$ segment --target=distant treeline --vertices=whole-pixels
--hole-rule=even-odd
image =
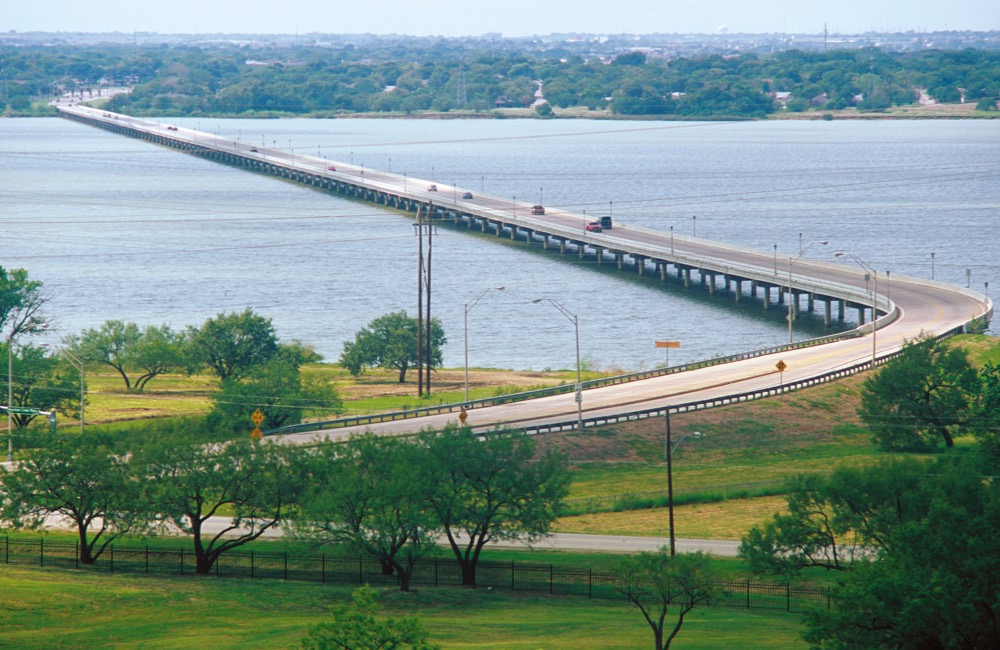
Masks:
[[[940,102],[972,102],[981,110],[996,110],[1000,87],[1000,52],[983,50],[890,52],[874,48],[806,52],[795,50],[771,54],[708,55],[688,58],[652,58],[639,51],[620,53],[613,59],[552,50],[523,52],[469,49],[443,41],[435,45],[360,48],[296,47],[243,48],[231,43],[209,48],[164,45],[158,48],[66,46],[6,48],[0,52],[0,101],[9,113],[31,113],[33,100],[103,85],[130,85],[134,92],[114,97],[108,109],[134,115],[208,116],[325,115],[362,112],[489,111],[499,108],[536,106],[543,116],[552,108],[581,107],[608,109],[618,115],[660,115],[684,117],[760,117],[779,111],[831,110],[854,106],[867,111],[918,102],[921,92]],[[539,90],[549,105],[538,106]]]

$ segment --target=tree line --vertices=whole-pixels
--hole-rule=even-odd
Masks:
[[[391,47],[266,46],[251,50],[225,43],[212,48],[176,45],[137,49],[120,45],[99,46],[20,47],[2,52],[7,79],[5,99],[10,110],[31,113],[31,99],[107,85],[131,86],[133,92],[116,96],[106,105],[110,110],[135,115],[204,116],[334,115],[341,113],[446,111],[490,111],[499,107],[529,107],[535,102],[535,91],[541,86],[549,107],[607,109],[618,115],[664,115],[680,117],[761,117],[781,110],[838,109],[850,106],[873,110],[917,102],[921,89],[940,102],[973,102],[982,110],[995,110],[1000,91],[1000,53],[986,50],[890,52],[874,48],[812,52],[794,50],[768,54],[749,53],[656,59],[640,51],[622,51],[613,58],[587,56],[557,47],[536,51],[460,46],[443,41],[435,45],[399,43]]]
[[[425,431],[413,439],[359,435],[341,443],[323,441],[307,447],[214,430],[201,419],[177,422],[160,422],[113,431],[92,428],[79,435],[47,436],[14,467],[0,471],[0,519],[15,528],[39,528],[57,516],[72,525],[78,537],[81,563],[93,564],[115,539],[181,533],[191,539],[198,574],[208,574],[221,556],[277,528],[297,539],[375,558],[386,575],[397,575],[401,589],[407,591],[416,561],[433,553],[442,537],[461,565],[464,584],[475,586],[477,565],[484,547],[491,542],[515,539],[531,541],[545,534],[562,509],[569,485],[564,458],[553,450],[537,455],[533,438],[499,430],[482,441],[467,428],[449,427],[442,431]]]
[[[42,412],[57,412],[69,415],[86,404],[83,370],[97,366],[111,369],[119,376],[126,392],[141,393],[158,377],[171,373],[193,373],[207,370],[219,380],[219,389],[210,395],[212,406],[208,424],[213,428],[227,428],[233,432],[245,431],[255,410],[264,417],[260,425],[267,430],[301,422],[306,417],[342,414],[344,404],[330,381],[300,372],[304,364],[322,362],[322,357],[306,344],[294,339],[290,344],[279,341],[271,320],[248,308],[238,313],[221,313],[199,325],[176,330],[167,325],[141,327],[135,323],[115,319],[64,338],[62,349],[31,343],[30,338],[48,331],[51,324],[43,309],[50,297],[41,282],[31,279],[25,269],[0,270],[0,333],[4,334],[0,355],[10,358],[10,377],[5,363],[0,378],[11,390],[12,423],[23,435]],[[380,316],[358,331],[354,339],[346,342],[339,363],[356,377],[372,366],[398,370],[400,383],[417,360],[417,320],[400,311]],[[430,367],[439,367],[442,361],[441,347],[447,341],[439,320],[431,320]]]

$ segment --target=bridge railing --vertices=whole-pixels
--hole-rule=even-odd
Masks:
[[[575,382],[556,386],[467,401],[410,409],[284,426],[263,432],[264,436],[270,436],[349,427],[422,417],[444,413],[457,413],[463,409],[470,410],[575,392]],[[764,356],[788,350],[805,348],[840,340],[862,337],[857,329],[827,336],[694,362],[677,366],[666,367],[585,381],[581,385],[583,390],[627,383]]]

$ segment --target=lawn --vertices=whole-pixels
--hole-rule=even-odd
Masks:
[[[154,649],[209,647],[215,649],[296,647],[309,626],[330,619],[326,608],[349,598],[350,588],[271,581],[218,580],[211,578],[153,578],[5,567],[0,568],[0,593],[4,593],[0,610],[0,646],[23,648],[112,648],[135,647]],[[649,646],[652,635],[638,612],[626,604],[580,598],[466,589],[424,589],[406,595],[392,589],[379,591],[386,616],[419,615],[435,641],[445,648],[535,650],[542,648],[619,649]],[[804,648],[800,619],[795,615],[709,608],[696,610],[687,619],[675,646],[679,648]]]

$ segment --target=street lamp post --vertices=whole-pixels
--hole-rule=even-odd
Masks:
[[[869,273],[872,281],[871,289],[872,301],[872,314],[871,318],[872,322],[872,352],[871,367],[874,371],[876,367],[877,355],[876,339],[877,333],[877,271],[854,254],[838,251],[834,253],[834,257],[840,257],[845,256],[849,257],[857,263],[866,273],[865,279],[867,283]],[[887,273],[887,283],[888,281],[888,271]]]
[[[543,301],[547,301],[557,308],[569,320],[573,323],[575,331],[576,353],[577,379],[575,398],[577,405],[578,423],[577,427],[579,431],[583,432],[582,403],[582,380],[581,375],[580,352],[578,317],[567,309],[559,302],[550,298],[540,298],[533,300],[533,303],[539,303]]]
[[[464,304],[464,341],[465,363],[465,401],[469,402],[469,373],[468,350],[468,313],[490,290],[503,291],[505,287],[500,287],[493,287],[484,289],[479,292],[471,302]]]
[[[11,409],[13,405],[12,397],[13,365],[12,361],[13,337],[14,335],[13,330],[8,338],[8,399],[7,403],[8,435],[8,447],[7,462],[13,462],[13,421]]]
[[[670,415],[668,410],[666,417],[666,456],[668,480],[668,501],[669,523],[670,553],[671,557],[674,557],[676,552],[676,544],[674,520],[673,490],[672,475],[672,456],[673,452],[687,436],[701,437],[701,433],[697,431],[683,436],[676,444],[672,444],[671,437]]]
[[[80,425],[81,435],[84,431],[84,423],[85,377],[85,364],[84,360],[78,357],[63,347],[59,352],[79,371],[81,384],[80,391]]]
[[[790,256],[788,260],[788,312],[787,316],[788,324],[788,344],[791,345],[793,341],[793,329],[792,324],[794,317],[793,306],[794,296],[792,284],[792,264],[801,258],[809,248],[816,244],[827,246],[829,242],[825,240],[813,241],[801,247],[798,253],[795,257]]]

